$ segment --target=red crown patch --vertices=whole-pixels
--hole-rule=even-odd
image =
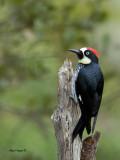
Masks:
[[[96,56],[98,59],[99,57],[99,56],[96,50],[92,48],[86,48],[92,51]]]

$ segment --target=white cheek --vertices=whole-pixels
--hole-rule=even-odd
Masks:
[[[79,63],[86,64],[90,64],[91,62],[91,61],[88,57],[84,56],[83,58],[79,60]]]

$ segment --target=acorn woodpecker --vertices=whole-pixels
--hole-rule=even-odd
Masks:
[[[82,141],[82,137],[84,129],[86,128],[87,133],[90,134],[91,132],[91,118],[94,117],[94,119],[92,129],[92,134],[94,131],[96,122],[99,109],[101,102],[103,90],[104,82],[104,80],[102,72],[98,63],[98,59],[99,57],[97,52],[95,49],[91,48],[84,47],[79,50],[71,49],[68,50],[75,53],[76,53],[78,57],[78,64],[76,67],[72,80],[72,96],[74,99],[79,105],[81,112],[81,116],[77,124],[74,129],[72,136],[72,141],[74,141],[78,133]]]

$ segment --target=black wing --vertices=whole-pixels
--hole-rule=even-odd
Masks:
[[[79,73],[76,81],[75,84],[76,93],[81,110],[81,116],[73,132],[72,138],[74,141],[74,139],[77,135],[79,133],[81,139],[82,139],[82,135],[85,127],[89,135],[91,131],[91,117],[94,117],[94,121],[92,129],[92,133],[93,132],[95,127],[97,116],[101,101],[103,89],[104,81],[102,73],[100,68],[98,64],[91,66],[89,68],[89,66],[82,68],[81,69]]]
[[[87,114],[86,116],[92,117],[97,115],[100,106],[102,95],[104,82],[103,75],[99,66],[100,65],[96,65],[92,67],[90,67],[82,68],[79,73],[76,83],[76,94],[80,105],[81,111],[83,114]]]

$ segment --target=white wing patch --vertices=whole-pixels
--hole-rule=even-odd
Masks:
[[[82,95],[79,95],[79,99],[83,105],[83,102],[81,96]]]
[[[82,100],[81,95],[79,95],[79,98],[81,102]]]

